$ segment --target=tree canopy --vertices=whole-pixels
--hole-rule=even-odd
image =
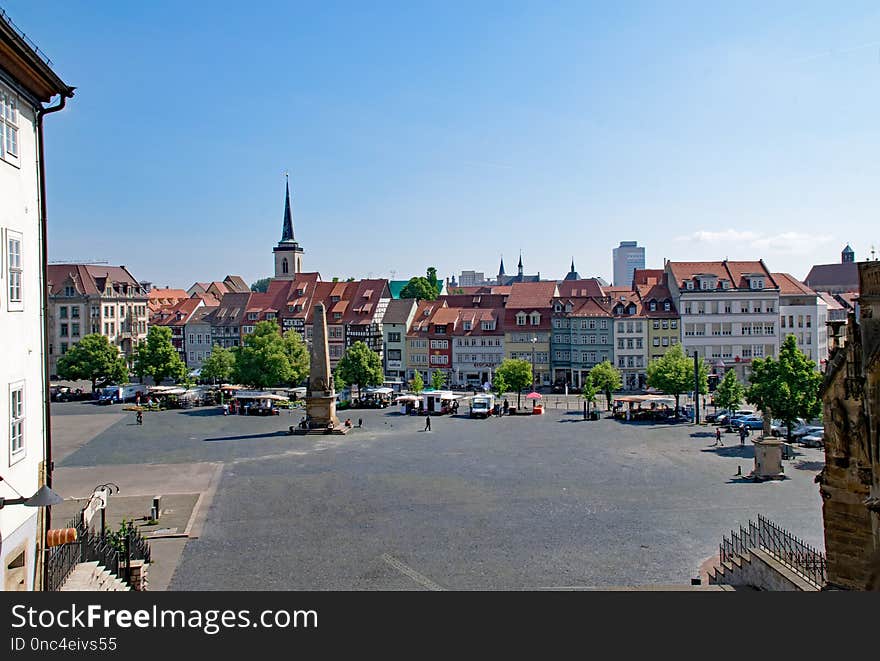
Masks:
[[[93,393],[97,386],[128,381],[128,368],[124,357],[115,346],[111,345],[107,337],[99,334],[90,334],[85,336],[57,360],[57,371],[59,378],[67,380],[90,380]]]
[[[431,285],[427,278],[423,277],[412,277],[400,292],[400,298],[404,299],[408,298],[422,300],[435,300],[438,296],[436,287]]]
[[[183,380],[187,374],[186,365],[181,359],[177,350],[171,343],[171,329],[166,326],[150,326],[146,340],[138,345],[134,362],[134,371],[142,378],[146,376],[152,377],[156,386],[168,377],[176,382]]]
[[[229,382],[234,374],[235,362],[235,356],[232,350],[215,345],[212,350],[211,354],[204,360],[200,374],[201,379],[214,381],[220,383]]]
[[[422,392],[424,388],[424,380],[419,371],[415,371],[414,376],[411,380],[409,385],[412,392],[418,394]]]
[[[371,349],[363,341],[358,341],[348,348],[338,363],[337,372],[345,382],[357,385],[360,396],[362,387],[380,385],[384,382],[384,374],[381,359],[377,353]]]
[[[496,370],[495,375],[496,380],[500,378],[511,390],[517,391],[517,408],[520,408],[520,402],[521,390],[530,386],[533,382],[532,371],[532,367],[530,361],[519,359],[505,359]]]
[[[282,336],[291,371],[289,379],[294,385],[298,385],[308,376],[310,367],[310,359],[309,352],[300,334],[294,330],[288,330]]]
[[[647,369],[647,382],[650,387],[658,389],[666,394],[675,396],[677,412],[679,409],[679,399],[681,394],[694,390],[694,372],[693,359],[688,357],[679,343],[672,347],[662,356],[650,362]],[[708,371],[705,361],[699,359],[697,370],[698,389],[700,394],[706,394],[708,390]]]
[[[606,360],[601,363],[596,365],[590,370],[589,375],[593,386],[599,391],[604,393],[606,398],[606,407],[610,411],[612,393],[622,387],[622,380],[620,372],[617,369],[610,361]]]
[[[767,415],[781,419],[787,428],[787,434],[790,439],[792,426],[800,416],[808,420],[818,417],[821,411],[820,387],[822,382],[822,375],[817,371],[814,361],[810,360],[798,349],[796,337],[789,334],[782,344],[778,360],[771,357],[753,360],[749,377],[750,385],[746,392],[746,400],[760,409]]]
[[[745,388],[739,380],[734,370],[728,370],[725,374],[715,393],[715,405],[731,411],[738,409],[745,396]]]
[[[273,321],[261,321],[256,324],[254,331],[246,336],[242,344],[235,352],[235,381],[260,389],[278,385],[290,381],[292,373],[287,347],[280,333],[278,325]]]
[[[270,282],[270,278],[262,278],[251,284],[250,289],[254,292],[261,292],[263,293],[267,291]]]
[[[593,378],[591,373],[587,373],[583,381],[581,391],[584,399],[587,405],[587,412],[589,413],[591,406],[595,404],[596,396],[600,390],[598,386],[594,383]]]
[[[441,390],[445,386],[446,382],[446,375],[443,371],[439,370],[434,370],[431,376],[432,386],[435,390]]]

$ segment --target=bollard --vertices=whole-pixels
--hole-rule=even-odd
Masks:
[[[150,515],[152,520],[158,521],[160,517],[160,496],[154,496]]]

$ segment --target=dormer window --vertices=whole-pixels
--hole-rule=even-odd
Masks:
[[[301,297],[304,295],[304,291],[301,287],[300,289],[296,290],[296,295],[300,297]]]
[[[633,304],[631,304],[627,310],[628,314],[635,314],[636,312],[636,306]]]
[[[570,302],[565,304],[565,311],[567,312],[571,312],[572,310],[572,305]]]
[[[485,330],[494,330],[494,321],[483,321],[482,324],[482,329]]]
[[[665,301],[664,304],[664,311],[670,311],[671,309],[671,304],[669,301]]]
[[[536,326],[540,324],[540,314],[537,312],[533,312],[530,316],[530,324]]]
[[[338,296],[331,296],[331,302],[334,303],[338,302],[340,299],[340,297]]]
[[[686,283],[686,289],[691,290],[695,289],[694,288],[694,281],[692,280],[688,280]]]
[[[463,324],[463,330],[468,331],[472,330],[472,326],[471,321],[464,321]]]
[[[751,289],[756,290],[762,290],[764,287],[764,278],[751,278]]]
[[[67,285],[69,286],[65,286],[65,291],[64,295],[67,297],[73,297],[75,294],[75,289],[73,286]]]
[[[516,323],[518,326],[522,326],[526,325],[526,314],[523,312],[521,312],[516,314]]]
[[[554,311],[557,312],[561,312],[562,310],[562,306],[561,304],[557,302],[554,306]]]
[[[650,312],[651,311],[656,311],[657,308],[656,303],[655,301],[651,301],[649,305]]]
[[[614,309],[614,314],[619,315],[623,314],[623,306],[621,305],[617,305]]]

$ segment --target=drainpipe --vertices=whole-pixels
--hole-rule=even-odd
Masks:
[[[48,259],[47,236],[47,211],[43,135],[43,120],[44,116],[64,109],[68,97],[73,96],[73,87],[69,91],[60,95],[60,104],[50,107],[40,107],[37,111],[37,148],[40,207],[41,269],[41,294],[43,359],[44,433],[44,474],[45,484],[51,488],[53,471],[50,410],[51,397],[50,392],[48,312]],[[45,536],[51,525],[51,507],[44,508],[43,524],[39,529],[40,536],[38,543],[41,552],[40,557],[43,561],[41,590],[45,590],[47,583],[47,566],[45,562]]]

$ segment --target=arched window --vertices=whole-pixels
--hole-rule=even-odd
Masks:
[[[288,268],[288,263],[287,258],[283,258],[282,261],[282,272],[283,274],[287,274],[289,269]]]

